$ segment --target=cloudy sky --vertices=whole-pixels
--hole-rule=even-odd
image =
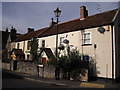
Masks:
[[[2,30],[5,30],[6,26],[7,27],[10,29],[11,26],[14,26],[17,30],[18,33],[25,33],[27,32],[27,28],[31,27],[35,29],[36,30],[49,26],[49,23],[52,17],[56,22],[55,14],[54,16],[54,11],[58,6],[62,12],[60,18],[59,17],[60,22],[64,22],[70,20],[75,19],[79,17],[80,17],[80,6],[86,6],[89,12],[89,15],[91,15],[99,13],[99,10],[96,9],[99,7],[101,8],[101,12],[103,12],[111,10],[118,8],[118,2],[2,2]]]

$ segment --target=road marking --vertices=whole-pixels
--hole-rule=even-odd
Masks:
[[[81,87],[85,87],[98,88],[105,88],[105,85],[101,84],[97,84],[89,83],[84,83],[84,82],[80,84]]]
[[[26,78],[26,77],[23,79],[30,80],[40,82],[50,84],[61,86],[65,86],[67,84],[58,83],[45,81],[32,79],[33,78]]]

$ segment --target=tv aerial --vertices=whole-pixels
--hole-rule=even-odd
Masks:
[[[101,14],[102,9],[101,11],[101,7],[98,3],[97,5],[97,9]]]

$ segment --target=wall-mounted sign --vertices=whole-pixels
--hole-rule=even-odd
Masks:
[[[100,33],[104,33],[105,32],[105,28],[103,27],[99,27],[98,30]]]
[[[109,26],[105,26],[105,30],[108,31],[110,31],[110,26],[108,25]]]

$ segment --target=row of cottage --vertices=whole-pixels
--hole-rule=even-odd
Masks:
[[[76,19],[61,23],[58,24],[58,47],[63,46],[65,47],[65,50],[60,50],[61,54],[66,54],[64,53],[63,53],[67,48],[69,45],[71,51],[73,47],[78,49],[80,53],[89,55],[89,56],[93,58],[93,60],[96,65],[97,78],[98,77],[117,79],[120,75],[120,10],[118,9],[113,10],[96,14],[94,15],[88,16],[88,11],[85,6],[81,6],[83,7],[80,7],[80,17]],[[43,47],[46,49],[46,53],[42,56],[48,60],[51,52],[51,50],[53,54],[55,52],[56,44],[56,30],[57,26],[52,19],[51,24],[49,27],[43,28],[39,30],[34,31],[34,29],[29,28],[28,31],[30,32],[23,35],[21,35],[11,43],[11,49],[15,47],[14,52],[16,52],[18,54],[22,53],[21,54],[17,59],[23,59],[22,55],[24,54],[25,56],[25,60],[27,60],[31,59],[29,51],[30,51],[30,43],[31,39],[35,37],[38,39],[39,49],[42,47]],[[64,43],[65,40],[69,42],[68,43]]]

